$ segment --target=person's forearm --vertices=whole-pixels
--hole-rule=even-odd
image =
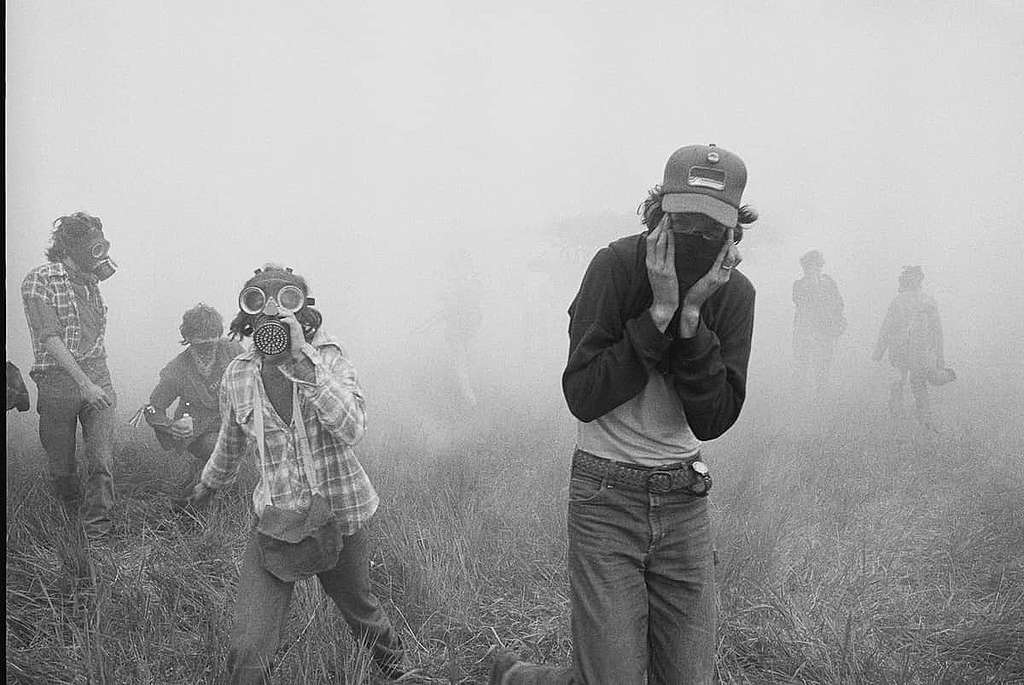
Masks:
[[[66,346],[63,340],[58,336],[51,336],[45,340],[44,345],[46,349],[57,361],[61,368],[65,370],[80,387],[82,387],[92,382],[82,369]]]

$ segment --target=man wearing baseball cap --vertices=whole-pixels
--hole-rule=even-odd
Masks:
[[[570,348],[562,389],[579,426],[569,486],[568,549],[574,665],[568,668],[527,664],[504,652],[492,663],[491,683],[603,683],[621,685],[653,684],[711,683],[714,676],[716,620],[713,553],[707,496],[712,484],[709,467],[701,452],[702,441],[719,437],[736,421],[743,403],[753,323],[754,287],[736,268],[741,258],[736,248],[746,224],[756,220],[754,209],[740,205],[747,171],[740,157],[712,144],[681,147],[667,161],[663,184],[652,189],[638,211],[647,230],[615,241],[595,254],[570,309]]]

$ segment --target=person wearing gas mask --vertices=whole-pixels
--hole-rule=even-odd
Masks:
[[[116,398],[107,365],[104,338],[108,311],[98,285],[115,273],[116,266],[109,256],[110,243],[105,239],[101,220],[84,212],[77,212],[54,220],[50,246],[46,251],[47,263],[32,269],[24,279],[21,292],[33,344],[34,362],[29,374],[38,387],[39,436],[46,453],[57,496],[70,507],[80,499],[76,453],[77,425],[81,423],[86,449],[86,478],[82,514],[87,534],[92,537],[104,536],[111,527],[109,512],[113,504],[114,489],[111,471],[114,413]]]
[[[260,478],[251,497],[257,521],[244,553],[235,608],[235,619],[227,668],[230,683],[262,683],[267,681],[286,619],[295,581],[314,575],[341,612],[357,640],[370,646],[373,661],[386,676],[398,679],[403,673],[404,654],[399,637],[369,585],[370,535],[367,528],[378,506],[377,494],[352,449],[365,432],[364,398],[353,365],[338,341],[325,332],[305,280],[289,269],[267,264],[246,282],[239,296],[239,312],[228,328],[234,338],[252,337],[252,349],[229,362],[220,387],[221,426],[215,447],[194,490],[192,505],[199,506],[235,479],[244,453],[254,453]]]
[[[192,456],[181,489],[185,498],[191,495],[202,469],[212,452],[220,429],[221,419],[218,403],[220,380],[229,362],[244,351],[238,342],[223,337],[224,327],[223,318],[213,307],[200,303],[184,313],[180,327],[181,344],[188,346],[161,370],[159,382],[152,392],[148,404],[142,408],[141,415],[154,430],[163,449],[181,452],[185,450]],[[177,400],[174,419],[167,417],[167,409]]]
[[[668,159],[662,185],[654,187],[638,210],[647,231],[612,242],[593,257],[569,311],[569,356],[562,380],[567,405],[577,420],[577,444],[572,458],[568,510],[568,560],[574,664],[568,667],[529,664],[501,651],[491,666],[491,683],[685,684],[713,682],[716,633],[713,545],[707,495],[711,487],[710,469],[702,454],[702,441],[720,437],[736,420],[743,404],[753,324],[754,286],[736,268],[741,259],[735,245],[757,213],[740,203],[748,174],[741,158],[715,145],[692,145],[677,150]]]

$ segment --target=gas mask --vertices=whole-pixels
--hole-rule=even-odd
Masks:
[[[105,239],[102,230],[95,230],[89,232],[80,243],[71,247],[68,251],[75,264],[84,272],[92,274],[100,281],[106,280],[116,272],[117,265],[109,256],[110,243]]]
[[[315,304],[315,299],[306,296],[302,288],[286,279],[269,275],[245,287],[239,295],[239,307],[243,315],[248,315],[249,319],[242,331],[252,336],[255,349],[266,356],[278,356],[291,348],[290,327],[279,318],[286,314],[293,314],[299,322],[308,342],[320,325],[323,317],[311,306]]]

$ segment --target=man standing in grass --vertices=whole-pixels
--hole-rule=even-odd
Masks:
[[[716,616],[713,551],[707,499],[712,480],[701,454],[701,441],[719,437],[736,421],[743,403],[753,324],[754,288],[735,268],[741,259],[735,245],[757,213],[740,203],[747,172],[740,157],[711,144],[679,148],[668,160],[662,185],[654,188],[639,210],[648,231],[621,239],[596,253],[570,308],[570,351],[562,385],[569,408],[579,421],[569,489],[568,550],[574,666],[554,667],[527,664],[504,652],[491,668],[491,683],[578,683],[618,685],[711,683],[715,674]]]
[[[47,263],[31,270],[24,279],[21,292],[32,341],[35,360],[29,374],[38,387],[39,436],[47,456],[56,494],[69,507],[76,507],[79,497],[78,465],[76,459],[77,429],[81,422],[86,451],[86,478],[82,514],[87,536],[94,538],[106,535],[111,525],[109,515],[114,495],[111,469],[116,398],[106,361],[104,339],[107,311],[97,283],[112,276],[117,267],[109,256],[110,243],[105,239],[101,220],[84,212],[77,212],[54,220],[50,246],[46,251]]]
[[[258,521],[246,546],[239,578],[227,678],[230,683],[266,683],[286,619],[296,580],[314,575],[342,613],[356,637],[371,649],[373,661],[384,675],[396,679],[404,673],[402,643],[369,585],[370,536],[367,527],[378,506],[378,497],[352,448],[365,432],[364,400],[355,369],[338,342],[321,329],[321,315],[312,306],[306,281],[288,269],[268,264],[247,281],[239,297],[240,311],[229,327],[233,337],[253,337],[253,349],[236,357],[225,370],[220,387],[221,428],[213,452],[194,491],[193,504],[200,505],[216,491],[233,482],[249,445],[253,445],[260,479],[251,497]]]

